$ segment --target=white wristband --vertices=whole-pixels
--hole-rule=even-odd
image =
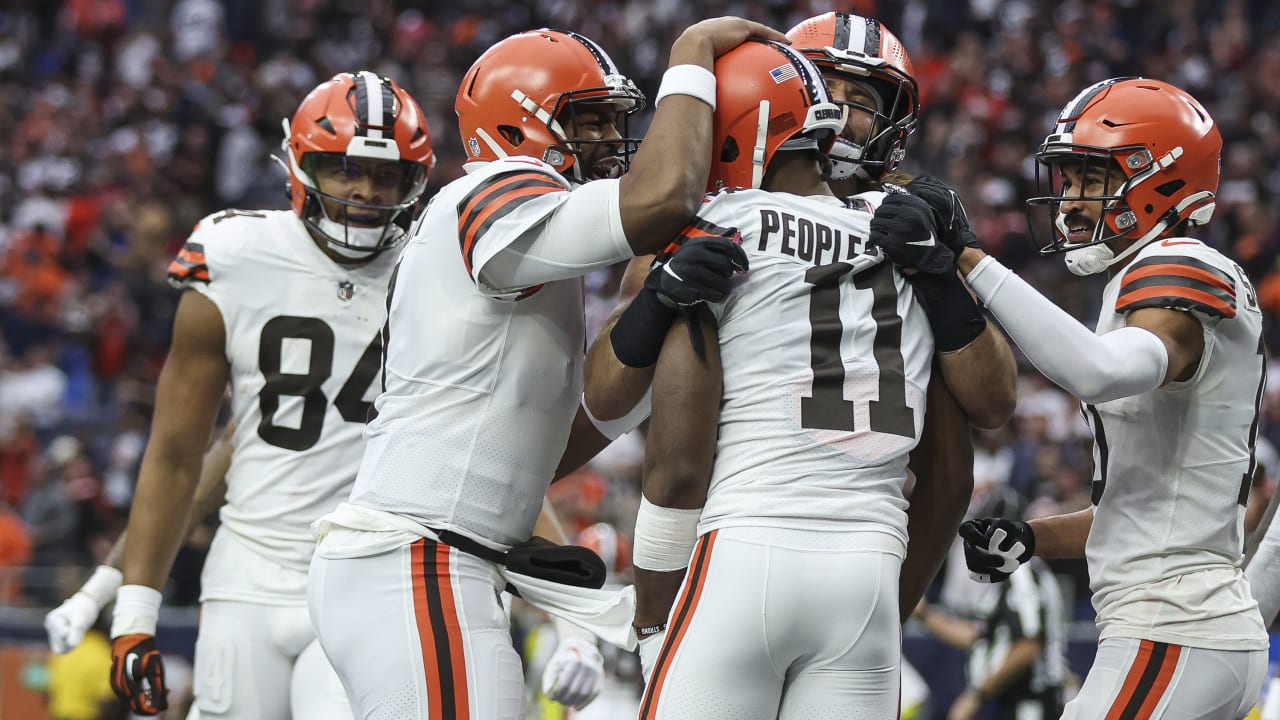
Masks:
[[[658,572],[676,571],[688,567],[697,538],[697,528],[702,510],[668,508],[654,505],[642,495],[639,510],[637,514],[633,550],[633,565],[638,568]]]
[[[714,73],[698,65],[684,64],[670,67],[665,72],[654,102],[655,107],[668,95],[686,95],[702,101],[711,107],[714,112],[716,108],[716,77]]]
[[[118,590],[122,584],[123,578],[121,571],[113,567],[101,564],[79,590],[93,600],[99,609],[103,608],[115,598]]]
[[[155,635],[162,595],[157,589],[139,585],[122,585],[117,592],[111,632],[112,638],[130,634],[140,634]]]

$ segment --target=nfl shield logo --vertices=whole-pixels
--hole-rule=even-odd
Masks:
[[[473,157],[478,157],[480,153],[480,144],[475,136],[469,138],[467,142],[470,152]]]
[[[354,285],[349,281],[339,281],[337,288],[337,294],[338,298],[344,301],[349,301],[354,295]]]

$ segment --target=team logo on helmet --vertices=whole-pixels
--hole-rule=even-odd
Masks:
[[[339,282],[337,286],[337,296],[340,300],[347,301],[351,300],[354,295],[354,286],[352,282],[344,280]]]

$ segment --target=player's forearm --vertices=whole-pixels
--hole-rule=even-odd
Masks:
[[[661,572],[633,568],[636,596],[636,612],[633,624],[639,628],[656,626],[666,623],[687,570],[683,569],[675,571]]]
[[[927,631],[948,646],[961,650],[967,651],[976,641],[979,635],[976,623],[953,616],[948,613],[926,605],[917,614]]]
[[[234,424],[228,424],[220,440],[205,454],[187,526],[190,527],[206,518],[225,503],[226,482],[225,477],[230,465],[232,450],[230,438],[234,430]],[[104,560],[103,564],[117,569],[121,569],[127,530],[120,533]]]
[[[943,378],[971,424],[981,428],[993,429],[1002,426],[1012,416],[1016,402],[1017,367],[1011,348],[1003,335],[989,322],[982,334],[970,344],[959,350],[939,354]]]
[[[1159,387],[1164,381],[1169,363],[1167,350],[1162,340],[1149,331],[1135,327],[1127,327],[1098,336],[991,257],[983,257],[967,275],[966,281],[1035,366],[1048,378],[1085,402],[1102,402],[1143,393]],[[962,256],[979,252],[969,249]]]
[[[1000,694],[1032,670],[1042,649],[1042,641],[1034,638],[1021,638],[1013,643],[1003,663],[979,683],[973,685],[983,697],[993,697]]]
[[[945,560],[968,505],[973,485],[973,452],[967,422],[956,401],[940,381],[932,381],[929,388],[927,413],[921,441],[911,456],[910,467],[916,477],[916,484],[911,496],[907,512],[908,546],[901,570],[899,597],[901,621],[905,622]]]
[[[233,445],[231,439],[235,429],[233,424],[228,424],[221,437],[205,454],[201,468],[199,480],[195,489],[189,526],[193,526],[202,521],[225,504],[227,486],[226,477],[230,467],[233,451]]]
[[[158,589],[163,588],[186,529],[199,476],[197,464],[158,447],[154,438],[144,457],[125,538],[121,567],[126,585],[144,585]]]
[[[1083,510],[1068,514],[1032,519],[1029,523],[1035,535],[1035,556],[1050,559],[1077,559],[1085,557],[1085,546],[1091,528],[1093,517],[1093,508],[1087,508]]]
[[[584,396],[587,407],[598,420],[614,420],[627,414],[637,405],[648,391],[654,376],[654,366],[639,368],[630,367],[619,361],[613,349],[611,335],[616,316],[605,326],[589,351],[584,369]]]

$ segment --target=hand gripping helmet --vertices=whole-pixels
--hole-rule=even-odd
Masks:
[[[904,157],[906,139],[917,128],[920,107],[918,86],[913,74],[911,61],[899,39],[877,20],[841,12],[830,12],[802,21],[786,33],[793,46],[813,61],[825,76],[844,78],[869,84],[877,99],[876,108],[846,101],[835,101],[849,111],[870,113],[874,121],[865,139],[856,141],[846,130],[830,151],[833,167],[832,178],[838,180],[857,175],[868,180],[876,180],[895,168]]]
[[[490,47],[469,69],[462,80],[455,104],[464,151],[470,162],[487,162],[514,155],[535,157],[547,163],[570,179],[581,183],[593,179],[593,168],[582,167],[581,146],[592,143],[609,143],[617,146],[616,161],[608,165],[611,176],[625,171],[640,140],[627,137],[626,119],[646,105],[644,96],[627,77],[623,76],[602,47],[580,34],[542,29],[515,34]],[[567,136],[566,127],[581,103],[610,103],[621,115],[620,138],[588,139]]]
[[[1185,222],[1191,225],[1206,225],[1212,217],[1219,182],[1222,139],[1216,125],[1202,105],[1184,91],[1163,81],[1138,78],[1118,78],[1102,81],[1085,89],[1065,106],[1051,132],[1037,151],[1037,186],[1050,192],[1027,200],[1029,218],[1035,208],[1047,206],[1053,214],[1053,227],[1046,242],[1039,248],[1042,254],[1070,251],[1120,239],[1138,240],[1110,263],[1119,260]],[[1094,196],[1064,195],[1058,165],[1066,160],[1081,163],[1082,173],[1092,166],[1120,173],[1124,181],[1110,194]],[[1066,201],[1101,201],[1104,209],[1089,241],[1071,243],[1059,207]],[[1031,221],[1033,236],[1037,222]]]
[[[715,63],[717,82],[717,105],[713,120],[713,157],[708,180],[708,192],[723,188],[759,188],[772,159],[781,150],[815,149],[826,155],[844,124],[842,109],[831,102],[821,76],[812,63],[797,51],[779,43],[748,41],[718,58]]]
[[[285,118],[283,148],[287,161],[292,208],[305,223],[342,254],[358,256],[379,252],[397,244],[405,236],[435,160],[427,125],[420,107],[408,93],[391,80],[368,71],[341,73],[318,86],[303,99],[291,121]],[[320,177],[367,178],[370,182],[365,193],[332,194],[321,187]],[[332,218],[324,203],[341,208]]]

